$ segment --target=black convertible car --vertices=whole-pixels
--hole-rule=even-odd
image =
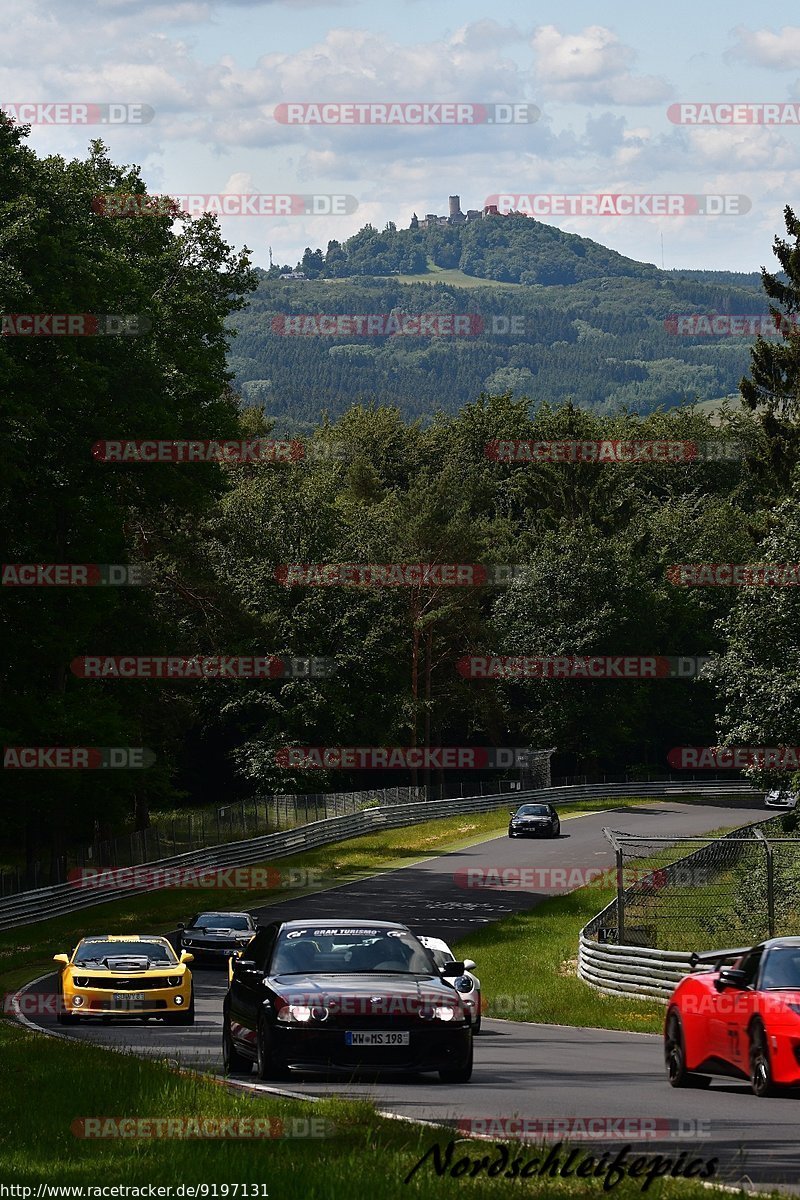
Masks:
[[[285,1079],[290,1067],[315,1070],[372,1068],[438,1072],[444,1083],[467,1083],[472,1075],[473,1031],[470,1015],[452,981],[466,972],[462,961],[438,968],[429,952],[406,926],[392,922],[339,920],[296,920],[271,923],[260,929],[240,959],[234,960],[232,981],[223,1005],[223,1054],[225,1072],[249,1072],[255,1060],[259,1079]]]

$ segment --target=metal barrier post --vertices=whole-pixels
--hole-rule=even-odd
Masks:
[[[617,937],[618,945],[624,945],[624,938],[625,934],[624,921],[625,892],[624,881],[623,851],[621,846],[610,829],[605,827],[601,830],[614,849],[616,861],[617,883]]]
[[[775,937],[774,883],[774,877],[773,850],[771,844],[760,829],[755,829],[754,833],[756,838],[764,844],[766,859],[767,912],[769,938]]]

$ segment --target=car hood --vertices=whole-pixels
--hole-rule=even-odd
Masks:
[[[194,939],[199,938],[211,940],[229,940],[248,937],[248,938],[255,935],[249,931],[241,931],[230,929],[224,929],[216,928],[212,930],[187,929],[182,932],[182,937]]]
[[[270,987],[288,999],[294,996],[309,997],[311,1003],[317,995],[322,1003],[323,997],[343,997],[368,1000],[373,997],[389,997],[393,999],[445,999],[451,1004],[456,993],[454,988],[437,976],[406,976],[388,973],[369,972],[361,974],[281,974],[270,977],[268,981]]]

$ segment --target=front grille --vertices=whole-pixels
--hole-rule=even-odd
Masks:
[[[115,991],[141,991],[168,988],[167,976],[159,977],[121,978],[113,976],[91,976],[85,977],[77,976],[74,981],[76,986]]]

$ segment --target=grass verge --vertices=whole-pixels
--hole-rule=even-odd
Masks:
[[[441,1200],[442,1196],[508,1196],[509,1178],[466,1177],[438,1176],[429,1158],[406,1185],[404,1179],[437,1141],[444,1156],[450,1136],[447,1132],[379,1117],[369,1104],[335,1100],[307,1103],[272,1096],[235,1093],[201,1076],[178,1074],[163,1065],[60,1040],[43,1038],[0,1020],[0,1053],[6,1085],[0,1090],[0,1183],[30,1187],[35,1197],[37,1185],[145,1187],[149,1184],[170,1187],[174,1197],[179,1186],[202,1184],[220,1186],[205,1196],[268,1196],[285,1200],[326,1200],[363,1195],[389,1200],[412,1196],[425,1200]],[[266,1137],[257,1141],[126,1137],[89,1139],[75,1135],[81,1119],[106,1118],[185,1118],[203,1121],[240,1118],[272,1122],[269,1128],[293,1133],[324,1129],[331,1137]],[[525,1194],[538,1197],[603,1195],[603,1179],[551,1178],[526,1178]],[[667,1200],[697,1200],[708,1195],[699,1183],[673,1182],[648,1187],[646,1195]],[[459,1138],[452,1159],[500,1161],[492,1144]],[[625,1179],[612,1190],[622,1200],[641,1195],[647,1164],[637,1180]],[[543,1167],[546,1151],[529,1146],[518,1150],[525,1164],[536,1156]],[[578,1149],[573,1171],[592,1154],[599,1157],[598,1148]],[[560,1152],[562,1166],[568,1152]]]

